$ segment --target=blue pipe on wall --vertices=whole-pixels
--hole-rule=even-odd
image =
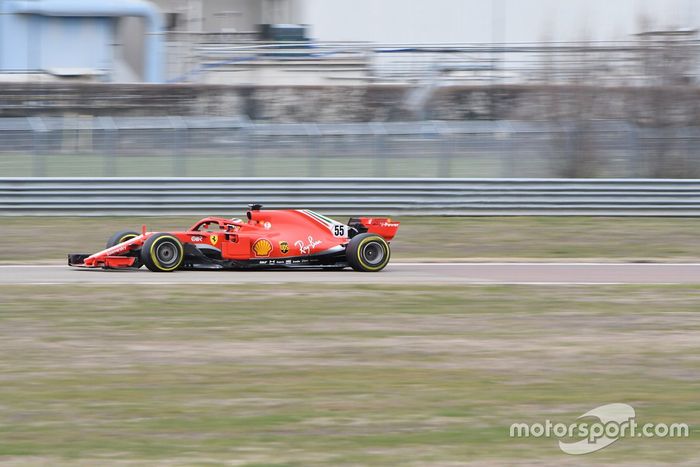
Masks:
[[[88,17],[114,17],[133,16],[142,17],[146,23],[147,36],[145,40],[146,53],[144,58],[145,62],[145,81],[152,83],[159,83],[163,81],[163,65],[164,61],[162,36],[163,30],[163,19],[158,9],[151,3],[139,0],[102,0],[98,2],[86,0],[14,0],[6,2],[5,13],[30,14],[44,16]]]
[[[4,4],[4,0],[0,0],[0,41],[3,40],[4,20],[4,9],[5,5]],[[0,47],[0,70],[3,70],[3,52],[1,44]]]

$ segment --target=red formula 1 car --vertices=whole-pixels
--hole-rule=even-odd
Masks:
[[[108,240],[106,249],[94,254],[70,254],[67,259],[70,266],[89,268],[138,268],[143,265],[154,272],[169,272],[181,269],[321,268],[340,269],[351,267],[357,271],[377,272],[383,269],[390,260],[390,242],[396,234],[400,223],[387,218],[351,218],[346,225],[309,210],[262,210],[262,205],[251,205],[246,220],[211,217],[204,218],[185,231],[165,232],[147,232],[144,225],[141,234],[133,231],[118,232]]]

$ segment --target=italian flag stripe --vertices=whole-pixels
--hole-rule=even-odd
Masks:
[[[304,210],[303,212],[310,216],[311,216],[320,222],[329,227],[334,223],[333,221],[327,218],[312,211],[308,210]]]
[[[323,220],[317,216],[312,213],[311,211],[305,210],[299,210],[297,211],[309,217],[325,227],[330,228],[330,226]]]
[[[324,220],[330,224],[333,225],[337,224],[338,223],[329,217],[327,217],[322,214],[316,213],[318,212],[308,211],[315,216],[317,216]]]

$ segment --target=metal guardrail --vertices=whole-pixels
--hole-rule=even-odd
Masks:
[[[249,202],[261,203],[268,208],[311,208],[330,214],[371,215],[458,215],[481,216],[530,215],[654,216],[700,216],[700,180],[593,179],[394,179],[362,178],[111,178],[95,179],[73,178],[0,178],[0,215],[68,215],[91,216],[126,215],[210,215],[239,216]]]

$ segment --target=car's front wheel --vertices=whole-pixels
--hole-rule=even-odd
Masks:
[[[141,250],[141,260],[148,269],[155,272],[171,272],[176,270],[181,267],[184,259],[184,249],[182,243],[175,237],[166,233],[159,233],[153,235],[146,240]]]
[[[378,235],[369,233],[364,233],[355,236],[351,239],[347,247],[346,253],[349,265],[356,271],[369,272],[376,272],[385,268],[389,261],[391,254],[390,247],[384,238]]]

